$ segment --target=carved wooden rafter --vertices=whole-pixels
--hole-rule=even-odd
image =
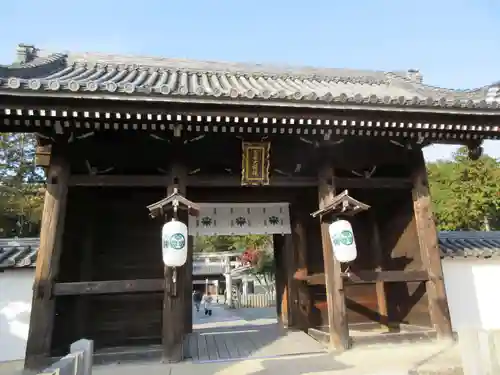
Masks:
[[[358,172],[354,170],[351,171],[351,173],[359,177],[362,177],[367,179],[372,177],[376,171],[377,170],[377,166],[373,166],[370,170],[365,170],[361,172]]]
[[[85,161],[85,162],[87,170],[88,170],[88,174],[91,175],[105,174],[110,172],[115,169],[113,168],[115,167],[110,167],[103,169],[100,170],[93,166],[92,166],[88,160]]]
[[[69,144],[79,140],[85,139],[95,135],[95,131],[91,131],[77,135],[77,133],[73,132],[65,132],[60,124],[54,125],[55,134],[51,135],[46,134],[38,132],[35,133],[37,139],[41,140],[45,140],[45,142],[56,143],[67,143]]]

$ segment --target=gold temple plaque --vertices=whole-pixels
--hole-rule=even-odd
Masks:
[[[270,181],[269,176],[270,154],[270,142],[242,142],[242,178],[241,183],[243,186],[254,185],[256,186],[261,185],[269,185]]]

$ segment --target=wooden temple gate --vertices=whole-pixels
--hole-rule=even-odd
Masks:
[[[370,322],[396,330],[402,325],[427,326],[443,338],[452,335],[422,148],[434,142],[463,143],[477,156],[482,139],[498,139],[500,111],[496,102],[489,100],[487,88],[469,92],[431,88],[409,74],[300,68],[293,74],[271,67],[209,63],[185,63],[172,60],[111,57],[106,55],[50,54],[25,45],[19,47],[20,63],[0,67],[0,126],[3,131],[38,133],[37,161],[47,169],[47,185],[25,367],[34,368],[67,349],[68,344],[82,337],[95,340],[96,349],[162,344],[167,360],[180,360],[182,337],[191,330],[190,298],[192,273],[190,262],[179,270],[177,281],[180,292],[175,298],[167,293],[159,239],[162,221],[149,219],[146,207],[176,189],[192,202],[288,202],[290,206],[291,234],[274,236],[277,262],[278,311],[285,326],[302,329],[323,328],[333,348],[349,348],[349,326]],[[359,254],[347,272],[334,258],[326,224],[310,214],[328,205],[346,188],[350,195],[371,208],[351,218]],[[243,141],[269,145],[270,153],[244,154],[252,159],[242,179]]]

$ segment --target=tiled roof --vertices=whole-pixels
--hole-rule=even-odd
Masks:
[[[441,258],[481,258],[486,259],[496,257],[500,257],[500,231],[484,232],[452,231],[450,232],[440,232],[438,236],[441,253]],[[12,240],[0,239],[0,269],[11,268],[34,267],[36,262],[37,251],[39,242],[38,238]],[[13,245],[13,241],[17,241],[19,246]]]
[[[265,65],[199,61],[179,59],[111,55],[92,53],[52,53],[41,51],[31,46],[20,46],[29,52],[29,58],[15,64],[0,66],[0,93],[46,92],[105,97],[129,96],[135,98],[146,97],[166,101],[185,99],[196,101],[268,102],[273,101],[282,105],[307,106],[363,105],[369,107],[392,106],[407,106],[420,107],[500,110],[500,85],[491,85],[471,90],[458,90],[439,88],[423,84],[419,71],[393,72],[339,69],[279,67]]]
[[[439,232],[439,241],[442,257],[449,258],[485,258],[500,257],[500,231],[484,232],[462,231],[454,231],[450,232]]]
[[[24,238],[22,239],[0,239],[0,269],[11,268],[33,267],[35,266],[39,244],[39,238]]]

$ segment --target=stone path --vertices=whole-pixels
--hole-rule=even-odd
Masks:
[[[163,364],[158,361],[125,364],[98,366],[94,368],[93,375],[134,375],[138,374],[151,375],[463,375],[460,368],[460,363],[454,343],[429,343],[386,345],[356,348],[341,354],[328,353],[278,357],[272,358],[251,358],[246,360],[232,361],[189,362],[173,365]]]
[[[326,353],[325,348],[319,343],[303,332],[287,331],[281,328],[275,316],[275,309],[250,309],[232,310],[216,305],[213,309],[213,316],[205,316],[203,311],[197,312],[193,310],[193,333],[186,339],[184,356],[196,363],[233,361],[243,359],[270,358],[292,355]]]
[[[277,329],[276,320],[272,318],[273,309],[259,309],[227,310],[221,306],[216,306],[212,317],[205,318],[204,315],[195,315],[193,321],[197,339],[195,348],[192,349],[192,360],[177,364],[163,364],[158,360],[94,366],[93,375],[228,375],[419,375],[463,375],[457,343],[449,342],[429,342],[394,344],[382,344],[370,346],[356,347],[341,354],[325,353],[320,344],[301,332],[281,332]],[[21,375],[22,361],[0,364],[0,375]]]

